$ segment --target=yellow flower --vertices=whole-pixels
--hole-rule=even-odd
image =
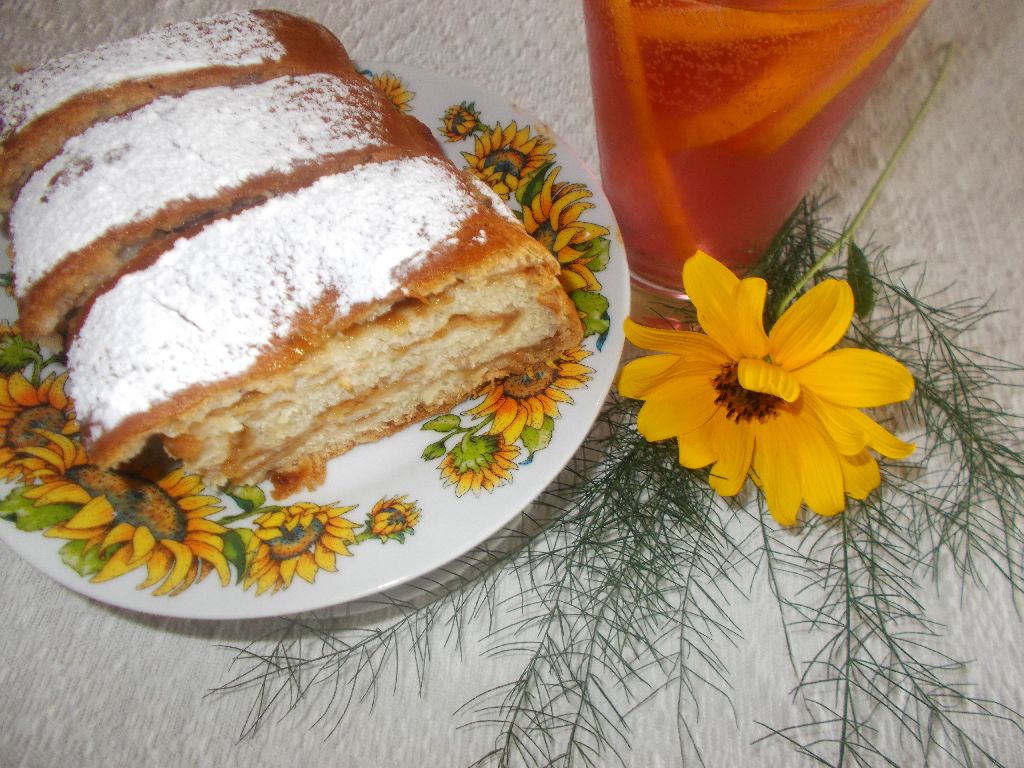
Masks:
[[[448,142],[457,142],[481,128],[479,115],[473,103],[463,102],[457,105],[452,105],[447,109],[442,118],[442,132]]]
[[[610,234],[606,228],[581,221],[580,216],[594,205],[586,200],[592,195],[585,185],[576,183],[555,183],[561,168],[555,167],[545,180],[540,191],[529,204],[523,207],[523,222],[527,232],[547,248],[558,260],[562,269],[560,279],[567,292],[582,289],[590,291],[600,291],[601,285],[591,268],[594,256],[587,253],[586,245],[595,239]]]
[[[223,535],[228,529],[206,518],[221,509],[218,497],[203,495],[203,480],[178,468],[155,483],[90,464],[80,444],[56,433],[46,433],[50,441],[48,447],[23,449],[51,467],[48,474],[40,472],[45,481],[24,491],[24,496],[39,505],[61,503],[79,505],[80,509],[68,520],[46,530],[45,536],[85,542],[86,551],[98,546],[102,552],[117,547],[91,581],[103,582],[143,566],[147,567],[147,577],[138,587],[144,589],[161,582],[154,595],[177,594],[216,570],[224,587],[229,583],[230,575],[227,561],[223,553]]]
[[[594,369],[580,363],[591,354],[580,346],[560,354],[559,359],[530,367],[527,371],[496,382],[488,387],[481,403],[465,412],[470,415],[479,416],[495,415],[488,433],[502,435],[505,443],[511,445],[519,439],[525,427],[541,429],[545,416],[559,418],[558,403],[572,403],[572,397],[565,392],[584,386]]]
[[[553,144],[540,135],[530,137],[530,127],[519,128],[514,120],[504,128],[498,122],[493,130],[477,136],[473,153],[463,152],[463,156],[468,163],[469,170],[486,183],[500,196],[504,199],[517,190],[521,184],[552,159],[550,154]]]
[[[295,574],[312,584],[319,570],[336,571],[336,555],[351,556],[348,546],[356,543],[355,524],[343,517],[355,506],[318,505],[308,502],[300,502],[284,508],[269,511],[256,520],[257,527],[248,545],[249,565],[244,585],[245,590],[256,583],[258,595],[271,588],[275,591],[289,586]]]
[[[819,515],[834,515],[844,509],[844,494],[861,500],[879,485],[881,473],[869,449],[889,458],[906,458],[915,447],[900,440],[859,410],[909,399],[915,383],[904,365],[877,352],[853,348],[833,349],[845,334],[853,314],[853,294],[846,281],[824,280],[796,301],[766,334],[761,321],[767,285],[759,278],[739,279],[709,255],[699,252],[684,263],[683,282],[705,333],[651,329],[627,321],[626,335],[637,347],[663,352],[632,361],[623,370],[618,389],[624,396],[643,399],[636,427],[650,441],[677,437],[680,464],[693,469],[711,465],[710,484],[721,496],[736,495],[749,473],[765,494],[771,514],[783,525],[794,525],[802,502]]]
[[[410,110],[410,102],[415,94],[408,90],[401,78],[391,72],[385,72],[372,75],[371,82],[380,89],[399,112],[406,113]]]
[[[7,377],[0,377],[0,479],[10,481],[26,479],[45,467],[38,459],[21,451],[27,447],[42,448],[50,442],[39,430],[53,432],[66,436],[75,435],[79,430],[72,403],[63,391],[68,374],[47,376],[38,386],[34,386],[18,371]]]
[[[370,533],[383,541],[389,538],[403,539],[406,533],[412,533],[420,518],[420,511],[415,502],[407,501],[405,496],[383,498],[376,503],[369,516],[367,523]]]
[[[482,490],[489,491],[512,480],[512,471],[516,468],[515,460],[519,453],[519,447],[507,444],[501,435],[477,435],[467,434],[445,457],[440,465],[441,475],[446,485],[456,485],[456,496],[461,496],[471,489],[476,495]]]

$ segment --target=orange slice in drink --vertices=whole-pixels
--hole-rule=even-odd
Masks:
[[[694,114],[673,116],[667,108],[658,119],[657,130],[661,141],[667,152],[712,145],[729,139],[772,117],[800,98],[820,71],[822,58],[817,46],[799,40],[778,49],[751,78],[733,90],[722,89],[718,100]],[[706,83],[705,87],[714,88],[713,83]]]
[[[702,4],[681,4],[670,7],[655,7],[636,11],[636,32],[641,38],[671,42],[683,40],[693,43],[729,43],[817,32],[828,27],[854,20],[871,11],[862,7],[850,7],[827,10],[791,12],[783,11],[755,11]]]
[[[634,15],[630,0],[608,0],[612,30],[624,75],[629,103],[637,128],[636,139],[648,172],[652,193],[672,241],[667,244],[673,253],[678,254],[681,260],[692,254],[694,247],[675,181],[656,131],[634,24]]]
[[[767,131],[759,131],[747,146],[766,154],[784,143],[848,85],[903,31],[911,24],[929,0],[908,0],[902,5],[887,7],[876,4],[821,12],[777,13],[695,7],[672,11],[650,10],[638,15],[638,32],[643,29],[643,42],[660,41],[669,46],[673,35],[693,48],[687,55],[698,56],[704,46],[708,57],[754,60],[748,81],[730,89],[712,79],[700,86],[716,92],[717,102],[685,116],[663,102],[656,133],[668,153],[722,142],[765,122]]]
[[[900,11],[854,58],[851,63],[837,74],[807,93],[798,103],[787,109],[752,140],[749,148],[764,154],[773,152],[785,143],[859,76],[890,44],[911,27],[931,0],[909,0]]]
[[[669,9],[648,9],[637,13],[638,50],[646,57],[644,63],[659,89],[658,114],[658,136],[668,152],[715,144],[739,134],[769,118],[796,101],[827,71],[830,51],[853,47],[848,39],[867,28],[878,6],[858,6],[830,11],[774,12],[748,10],[684,3]]]

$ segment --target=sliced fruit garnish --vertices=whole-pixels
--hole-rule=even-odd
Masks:
[[[767,154],[787,141],[875,60],[914,20],[929,0],[910,0],[906,3],[824,13],[767,14],[733,9],[712,12],[705,9],[689,10],[681,14],[645,11],[646,27],[657,28],[667,47],[670,32],[680,35],[690,49],[685,54],[696,58],[703,53],[705,61],[730,62],[733,71],[718,72],[724,65],[706,64],[711,71],[702,82],[689,84],[692,91],[700,90],[717,98],[710,106],[700,105],[702,94],[693,93],[698,112],[688,114],[685,92],[663,102],[656,118],[658,137],[668,153],[719,143],[765,123],[765,130],[751,131],[750,149]],[[745,57],[751,63],[749,80],[737,86],[735,70]],[[687,18],[694,28],[682,28]],[[640,45],[651,45],[647,38]]]
[[[660,214],[673,241],[665,246],[681,256],[688,255],[693,250],[686,234],[689,229],[671,170],[668,166],[664,149],[660,144],[653,117],[649,93],[646,86],[634,24],[634,14],[629,0],[609,0],[615,49],[620,55],[629,102],[637,127],[636,139],[641,149],[641,155],[649,173],[651,192],[657,203]]]
[[[857,19],[871,12],[871,8],[859,7],[840,8],[826,11],[769,12],[686,4],[670,7],[662,7],[639,10],[635,13],[635,30],[640,37],[650,40],[677,41],[683,39],[697,43],[725,43],[813,32]]]
[[[871,42],[857,54],[849,65],[807,93],[798,103],[787,109],[755,136],[749,146],[755,151],[765,154],[771,153],[784,144],[848,86],[900,36],[911,27],[930,0],[912,0],[904,5],[896,17],[879,31]]]

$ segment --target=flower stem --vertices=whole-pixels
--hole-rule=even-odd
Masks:
[[[262,506],[261,508],[245,511],[225,517],[220,518],[216,521],[220,524],[227,526],[254,517],[259,514],[264,514],[269,510]]]
[[[379,538],[373,532],[368,524],[360,533],[355,536],[355,540],[352,545],[359,544],[369,540]]]
[[[865,218],[872,209],[878,196],[894,170],[896,164],[906,149],[933,103],[946,76],[953,57],[954,46],[951,42],[943,47],[943,58],[938,72],[928,93],[901,139],[887,161],[881,173],[870,189],[868,194],[853,218],[836,240],[794,285],[778,305],[780,313],[795,299],[813,277],[834,257],[838,254],[844,245],[851,241]]]

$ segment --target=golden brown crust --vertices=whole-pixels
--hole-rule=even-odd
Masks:
[[[378,146],[318,157],[315,161],[298,164],[287,172],[271,172],[250,179],[236,187],[222,189],[216,196],[173,201],[149,217],[115,228],[84,248],[69,254],[45,276],[34,283],[18,300],[21,330],[26,336],[56,349],[64,347],[64,334],[71,314],[112,285],[124,274],[149,265],[179,236],[188,236],[212,221],[229,216],[273,197],[307,187],[322,176],[344,172],[362,163],[379,162],[405,157],[428,155],[441,158],[440,151],[425,127],[415,119],[398,113],[378,90],[369,85],[361,75],[352,70],[337,77],[352,84],[348,94],[358,94],[368,115],[382,116],[372,126],[381,139]],[[19,278],[15,270],[15,288]]]
[[[195,88],[260,82],[284,75],[308,74],[317,72],[344,73],[352,70],[352,64],[343,46],[329,30],[310,20],[280,11],[254,10],[287,51],[279,60],[234,67],[218,66],[187,72],[127,80],[110,88],[82,93],[68,100],[57,108],[20,127],[0,145],[0,216],[9,212],[18,191],[29,177],[57,154],[67,139],[80,133],[94,123],[130,111],[165,95],[179,95]]]
[[[581,342],[583,331],[577,312],[558,282],[559,266],[555,258],[503,212],[466,176],[457,183],[474,209],[454,235],[396,278],[397,287],[388,295],[337,315],[337,297],[329,293],[293,321],[286,335],[276,339],[244,374],[189,388],[98,435],[92,435],[87,414],[81,414],[90,460],[101,466],[117,466],[129,460],[156,438],[163,438],[168,451],[199,471],[209,470],[214,481],[255,482],[271,477],[276,497],[323,483],[326,462],[360,442],[384,437],[430,415],[450,409],[487,383],[548,359]],[[41,335],[81,301],[81,313],[68,325],[70,342],[96,298],[128,273],[154,264],[179,237],[190,237],[211,221],[235,215],[241,208],[308,185],[324,174],[342,172],[360,163],[426,155],[449,164],[426,125],[392,110],[385,121],[393,139],[385,149],[356,152],[301,168],[291,175],[272,174],[213,199],[168,206],[143,227],[130,224],[69,259],[30,290],[22,302],[24,327]],[[289,55],[272,65],[227,72],[225,68],[131,83],[76,98],[17,133],[2,157],[7,173],[11,147],[22,154],[21,164],[43,164],[65,139],[96,121],[151,101],[155,96],[210,85],[249,82],[287,74],[331,72],[357,77],[339,42],[319,25],[280,12],[259,12],[270,21]],[[401,356],[412,350],[401,346],[407,324],[418,323],[427,349],[445,349],[448,380],[418,400],[415,383],[420,372],[433,373],[428,362],[409,363],[403,376],[385,368],[379,383],[374,369],[341,401],[337,389],[349,390],[343,371],[331,366],[341,360],[354,368],[377,352],[377,340],[399,340],[390,354]],[[255,431],[260,419],[254,408],[274,408],[272,395],[296,392],[311,363],[330,370],[316,400],[282,436]],[[391,410],[375,408],[389,389],[406,392],[410,400]],[[18,149],[21,136],[34,134],[38,152]],[[225,436],[215,424],[235,420],[238,429]],[[331,431],[331,423],[356,422],[360,429]],[[222,450],[211,462],[206,439]],[[117,248],[139,253],[125,264]],[[473,347],[471,360],[460,358],[464,343]],[[71,303],[60,304],[61,295],[76,293]],[[228,82],[212,82],[212,77],[239,78]],[[55,124],[68,121],[63,135]]]
[[[358,306],[344,317],[334,316],[334,295],[325,295],[317,306],[294,320],[292,332],[272,344],[246,373],[213,383],[190,387],[144,412],[131,415],[114,428],[94,438],[87,423],[83,425],[91,459],[101,465],[116,465],[128,459],[146,439],[173,424],[187,422],[191,413],[200,410],[206,402],[220,394],[251,389],[252,382],[286,369],[314,354],[328,339],[359,333],[366,322],[388,322],[386,312],[403,301],[413,300],[427,304],[442,300],[455,283],[491,275],[499,276],[512,272],[525,274],[535,285],[538,304],[550,308],[555,332],[542,349],[520,350],[495,361],[488,378],[499,378],[553,356],[581,342],[583,332],[579,315],[557,281],[558,266],[552,255],[515,225],[487,208],[468,218],[454,239],[459,243],[439,249],[420,268],[406,277],[404,288],[372,304]],[[472,236],[485,226],[490,234],[485,244],[475,241]],[[465,390],[452,406],[472,393]],[[413,422],[404,420],[397,429]]]

